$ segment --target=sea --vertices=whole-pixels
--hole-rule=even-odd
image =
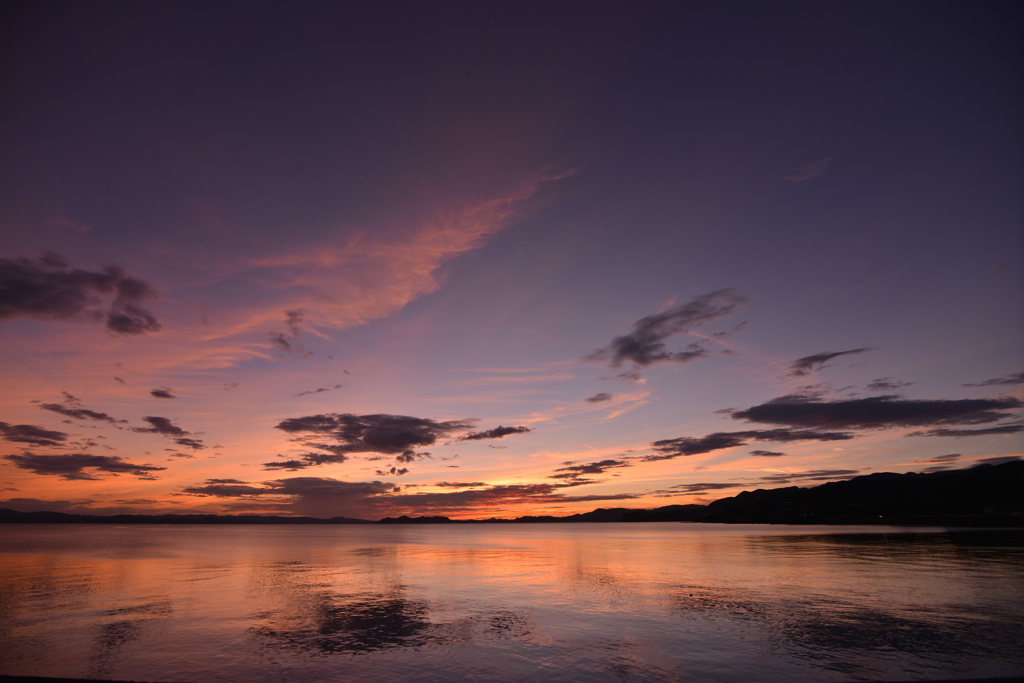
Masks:
[[[566,681],[793,682],[946,680],[1024,675],[1024,530],[961,530],[937,528],[629,523],[552,523],[544,524],[290,525],[122,525],[0,524],[0,674],[178,683],[352,681],[379,683],[475,681]]]

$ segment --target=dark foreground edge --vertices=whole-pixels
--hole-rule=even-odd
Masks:
[[[95,683],[99,681],[106,683],[156,683],[154,682],[114,681],[103,679],[60,678],[25,676],[18,676],[0,675],[0,683]],[[970,679],[941,679],[934,681],[905,681],[883,682],[878,683],[1024,683],[1024,677],[1002,677],[1000,678]],[[203,683],[203,681],[191,681],[190,683]]]

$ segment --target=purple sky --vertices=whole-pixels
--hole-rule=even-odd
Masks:
[[[1024,375],[1021,51],[1007,3],[421,3],[9,2],[3,10],[0,211],[0,373],[0,507],[90,512],[254,512],[376,518],[394,514],[499,517],[705,501],[753,488],[814,484],[875,471],[933,471],[1022,454]]]

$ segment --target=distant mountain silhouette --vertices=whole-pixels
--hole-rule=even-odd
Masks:
[[[923,473],[877,473],[809,488],[790,487],[765,490],[745,491],[734,497],[721,499],[710,503],[700,521],[737,523],[836,524],[911,524],[1024,526],[1024,461],[1017,460],[997,465],[981,465],[968,469]]]
[[[368,520],[340,517],[326,519],[307,517],[196,514],[190,515],[170,514],[150,515],[140,514],[94,515],[72,514],[46,511],[32,512],[20,512],[9,509],[0,509],[0,523],[8,522],[41,523],[99,523],[122,524],[371,524],[375,522]]]
[[[425,516],[412,518],[404,515],[397,518],[386,517],[380,520],[376,523],[383,524],[412,524],[435,523],[455,523],[450,518],[442,516]]]
[[[968,469],[921,473],[877,473],[807,488],[791,487],[745,491],[736,496],[717,500],[707,505],[671,505],[653,509],[605,508],[567,516],[526,516],[515,519],[454,520],[441,516],[384,518],[376,522],[343,517],[321,518],[247,515],[84,515],[53,512],[22,512],[0,508],[0,523],[204,524],[483,524],[580,522],[684,522],[806,524],[876,524],[962,526],[1024,526],[1024,461],[1018,460],[996,465],[981,465]]]
[[[535,523],[552,522],[635,522],[658,521],[697,521],[707,512],[707,507],[703,505],[672,505],[653,509],[619,508],[600,508],[590,512],[571,515],[565,517],[543,516],[527,516],[516,519],[517,522]]]

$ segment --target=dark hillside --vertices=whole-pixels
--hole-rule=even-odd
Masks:
[[[455,520],[439,516],[385,518],[377,522],[340,517],[328,519],[253,515],[83,515],[52,512],[21,512],[0,508],[0,523],[207,524],[380,524],[612,522],[691,522],[811,524],[906,524],[928,526],[1024,526],[1024,461],[1019,460],[996,465],[980,465],[969,469],[922,473],[877,473],[809,488],[791,487],[748,491],[704,505],[672,505],[652,509],[604,508],[567,516],[526,516],[515,519]]]
[[[759,489],[712,502],[701,521],[739,523],[824,523],[831,524],[854,523],[977,525],[1004,525],[1021,526],[1024,522],[1024,460],[994,465],[981,465],[970,469],[923,473],[876,473],[810,488]]]

